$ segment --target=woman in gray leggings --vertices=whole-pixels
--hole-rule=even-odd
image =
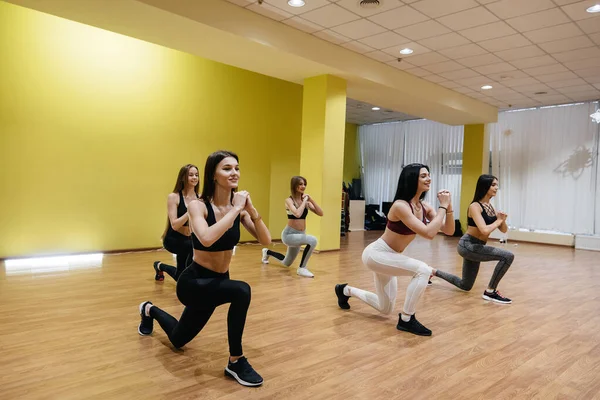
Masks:
[[[305,220],[309,210],[319,216],[323,216],[323,212],[319,205],[307,194],[304,193],[307,183],[306,178],[299,176],[295,176],[291,178],[290,190],[291,188],[291,196],[285,200],[286,210],[288,218],[288,223],[282,232],[282,242],[288,247],[285,257],[283,254],[264,248],[262,250],[262,262],[266,264],[269,262],[269,256],[273,256],[283,264],[288,267],[293,263],[300,251],[300,246],[305,245],[297,275],[311,278],[315,276],[306,267],[311,254],[317,243],[316,237],[305,234],[306,224]]]
[[[498,190],[498,179],[491,175],[481,175],[478,180],[473,201],[468,208],[468,228],[466,234],[460,239],[457,250],[463,258],[463,267],[462,278],[443,271],[437,270],[434,274],[461,289],[469,292],[473,286],[479,270],[480,262],[493,261],[498,261],[487,288],[482,295],[483,299],[509,305],[513,301],[501,295],[497,288],[500,281],[509,268],[514,259],[513,253],[503,249],[486,245],[489,235],[497,228],[504,233],[508,230],[506,222],[507,215],[501,211],[496,212],[490,203],[490,199],[496,195]]]

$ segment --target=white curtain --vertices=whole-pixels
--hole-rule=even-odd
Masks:
[[[424,120],[391,123],[359,126],[359,144],[361,160],[361,174],[363,185],[363,193],[367,204],[379,204],[392,201],[397,187],[397,182],[403,166],[415,162],[423,163],[429,166],[432,178],[432,183],[430,192],[425,199],[434,205],[438,204],[435,193],[443,188],[451,191],[453,204],[460,205],[460,190],[462,167],[463,126],[450,126]],[[455,218],[460,218],[460,207],[455,207]]]
[[[426,200],[432,205],[437,206],[436,192],[444,188],[451,192],[455,218],[460,219],[460,194],[462,175],[462,155],[464,126],[450,126],[425,120],[423,121],[409,121],[404,123],[406,127],[405,164],[420,162],[429,166],[432,179],[431,191],[426,195]]]
[[[600,233],[599,202],[595,191],[599,183],[597,162],[599,127],[589,116],[599,107],[597,102],[505,112],[500,113],[497,123],[489,124],[492,169],[492,173],[499,178],[500,188],[495,205],[508,213],[510,226],[519,229],[585,234]]]
[[[388,124],[365,125],[359,127],[359,140],[361,164],[361,175],[363,191],[363,195],[367,204],[380,204],[384,201],[391,201],[395,193],[396,185],[404,160],[404,147],[405,131],[403,123],[390,123]]]
[[[595,201],[595,205],[594,212],[595,216],[594,235],[600,235],[600,162],[600,124],[597,124],[597,129],[596,152],[595,162],[596,168],[596,184],[594,192]],[[600,108],[600,105],[597,104],[597,109]]]

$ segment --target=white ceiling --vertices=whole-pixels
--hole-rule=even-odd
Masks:
[[[417,117],[381,107],[379,110],[371,110],[375,105],[349,98],[347,98],[346,113],[346,120],[347,122],[359,125],[364,125],[378,123],[401,121],[420,119]]]
[[[359,0],[305,0],[306,6],[299,8],[290,7],[285,0],[264,0],[261,5],[255,0],[226,0],[245,8],[414,75],[500,108],[530,107],[600,99],[600,13],[592,14],[585,12],[586,8],[600,2],[596,0],[382,0],[379,8],[365,9],[358,6]],[[415,52],[407,56],[399,55],[399,49],[411,47]],[[480,90],[485,83],[493,86],[492,90]]]

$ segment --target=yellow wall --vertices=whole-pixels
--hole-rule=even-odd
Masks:
[[[352,179],[356,178],[360,178],[360,167],[359,156],[357,150],[357,125],[349,123],[346,123],[345,127],[344,158],[343,181],[347,183],[352,183]]]
[[[464,132],[463,156],[462,167],[461,196],[460,208],[461,212],[461,226],[464,232],[467,228],[467,210],[473,198],[477,181],[482,172],[482,168],[484,155],[484,146],[485,140],[484,130],[485,126],[482,124],[464,125]]]
[[[202,169],[207,155],[218,148],[230,149],[240,154],[241,188],[250,191],[254,202],[267,223],[282,227],[286,220],[280,201],[271,205],[271,198],[285,198],[289,177],[299,171],[302,94],[301,86],[231,67],[134,39],[12,5],[0,1],[0,238],[0,257],[43,254],[158,247],[166,219],[166,197],[173,187],[179,167],[191,161]],[[274,237],[279,238],[279,231],[271,228]]]

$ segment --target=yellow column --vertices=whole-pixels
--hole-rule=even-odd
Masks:
[[[346,123],[345,128],[344,157],[343,181],[350,184],[354,178],[360,178],[360,164],[357,152],[356,139],[357,141],[357,125],[349,123]]]
[[[345,80],[329,75],[323,75],[306,79],[304,83],[300,170],[300,174],[306,178],[308,183],[306,193],[312,196],[324,211],[324,216],[320,218],[315,216],[307,218],[307,232],[317,237],[318,242],[317,250],[334,250],[340,248],[341,211],[344,149],[346,102],[346,84]]]
[[[464,232],[467,228],[467,210],[473,198],[478,177],[483,173],[487,173],[487,169],[484,164],[485,159],[489,162],[488,149],[486,145],[485,125],[482,124],[464,125],[464,136],[462,170],[461,197],[460,207],[461,215],[460,221]]]

